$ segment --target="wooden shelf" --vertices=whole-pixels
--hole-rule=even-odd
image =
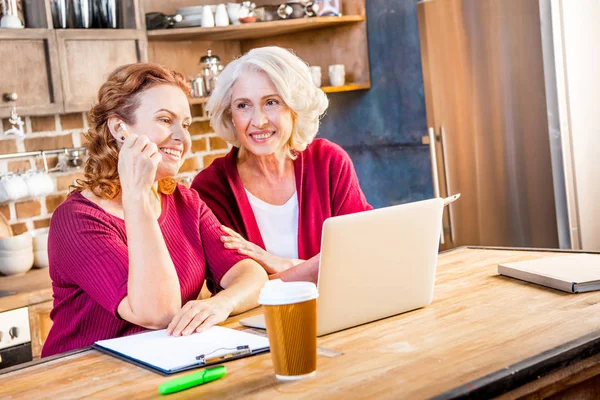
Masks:
[[[371,88],[370,82],[365,83],[349,83],[343,86],[324,86],[320,88],[326,93],[332,93],[352,91],[363,90],[367,90]]]
[[[371,88],[370,82],[365,83],[350,83],[346,85],[342,86],[324,86],[320,88],[326,93],[332,93],[353,91],[362,90],[367,90]],[[199,98],[191,98],[190,104],[203,104],[208,101],[209,97],[203,97]]]
[[[100,40],[136,39],[140,39],[144,38],[143,30],[129,29],[54,29],[58,37],[69,39]]]
[[[47,37],[53,30],[42,28],[30,28],[16,29],[0,28],[0,39],[4,40],[21,39],[31,39]]]
[[[207,102],[209,98],[210,97],[202,97],[198,98],[191,98],[190,103],[191,104],[203,104]]]
[[[305,18],[265,22],[259,22],[223,27],[205,28],[197,27],[156,30],[147,31],[148,41],[173,41],[198,39],[205,40],[226,40],[255,39],[303,31],[337,26],[365,21],[366,17],[363,15],[348,15],[350,16],[332,17],[321,17]]]

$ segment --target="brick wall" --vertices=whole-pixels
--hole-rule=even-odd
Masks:
[[[24,140],[19,140],[13,136],[5,137],[0,134],[0,154],[74,147],[82,147],[84,139],[82,134],[88,127],[85,113],[73,113],[69,114],[24,118],[26,133]],[[15,234],[19,234],[25,231],[49,226],[50,218],[53,212],[69,193],[69,186],[78,178],[83,177],[83,168],[75,169],[71,168],[61,172],[51,172],[57,191],[44,197],[22,199],[15,202],[0,204],[0,210],[9,220]],[[177,177],[180,182],[188,186],[197,172],[211,163],[213,159],[225,155],[229,150],[228,144],[219,138],[211,129],[203,105],[193,105],[192,110],[193,121],[189,131],[192,138],[192,150],[184,162]],[[24,172],[33,168],[43,171],[43,161],[41,157],[26,157],[0,161],[0,174]],[[47,156],[48,168],[54,168],[59,161],[59,156]],[[2,132],[10,127],[7,120],[0,120],[0,128]]]

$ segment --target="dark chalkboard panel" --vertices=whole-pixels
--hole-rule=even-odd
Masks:
[[[371,90],[330,95],[330,107],[322,122],[320,135],[341,145],[351,154],[361,181],[361,185],[370,202],[377,207],[433,197],[428,149],[421,144],[421,137],[427,134],[426,118],[416,6],[415,0],[367,0],[367,19],[368,39],[371,74]]]

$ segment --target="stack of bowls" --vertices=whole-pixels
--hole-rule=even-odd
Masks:
[[[33,245],[32,236],[28,231],[20,235],[5,238],[0,240],[0,274],[9,275],[23,274],[32,268],[34,260]]]
[[[39,268],[46,268],[49,266],[48,253],[48,236],[49,228],[41,228],[35,230],[32,232],[33,240],[34,263],[34,267]]]

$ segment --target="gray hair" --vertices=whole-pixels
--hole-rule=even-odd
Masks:
[[[295,151],[303,151],[313,140],[318,132],[320,117],[326,111],[329,102],[324,92],[313,84],[308,66],[305,62],[291,52],[280,47],[272,46],[253,49],[246,54],[228,64],[220,74],[206,107],[211,117],[210,122],[211,126],[220,137],[234,146],[240,147],[240,142],[236,134],[232,119],[231,106],[233,85],[243,72],[250,70],[264,72],[272,81],[285,104],[292,110],[294,118],[294,127],[288,143],[288,151],[293,159]]]

